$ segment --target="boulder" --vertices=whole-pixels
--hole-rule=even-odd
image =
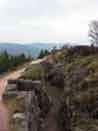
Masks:
[[[22,113],[16,112],[18,113],[14,113],[12,117],[13,120],[19,119],[22,120],[26,119],[26,117],[24,113]]]
[[[41,86],[41,82],[36,80],[37,81],[27,80],[23,80],[21,79],[16,81],[16,86],[18,91],[30,91],[38,89],[40,89],[42,85]]]

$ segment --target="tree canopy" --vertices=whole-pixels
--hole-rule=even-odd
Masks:
[[[42,58],[48,55],[49,53],[50,52],[46,49],[44,50],[42,49],[39,54],[38,57],[38,58]]]
[[[13,68],[29,60],[29,58],[28,58],[23,54],[21,54],[17,56],[13,56],[9,54],[5,51],[1,53],[0,54],[0,73],[2,73],[8,71],[8,70]]]

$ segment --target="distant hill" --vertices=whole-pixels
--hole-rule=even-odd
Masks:
[[[29,44],[24,44],[10,43],[0,43],[0,52],[2,52],[6,50],[9,54],[14,55],[18,55],[22,53],[23,53],[28,56],[31,55],[29,56],[37,57],[41,49],[48,49],[50,51],[55,45],[56,47],[56,44],[42,43],[35,43],[31,44],[27,43]]]

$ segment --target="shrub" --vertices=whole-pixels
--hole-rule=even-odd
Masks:
[[[27,68],[22,76],[22,78],[26,79],[37,80],[41,80],[42,78],[42,67],[39,65],[31,65],[31,66]]]

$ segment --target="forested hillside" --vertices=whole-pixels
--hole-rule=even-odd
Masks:
[[[13,56],[9,54],[5,51],[1,53],[0,56],[0,73],[6,72],[11,69],[12,69],[17,66],[22,64],[30,60],[30,58],[25,56],[24,54],[21,54],[17,56]]]
[[[8,54],[14,55],[18,55],[23,53],[27,56],[38,57],[39,54],[41,50],[43,50],[47,49],[49,52],[54,46],[58,46],[54,43],[53,44],[49,43],[51,44],[47,43],[24,43],[26,44],[17,43],[19,44],[15,43],[0,43],[0,52],[4,52],[5,50],[9,53]]]

